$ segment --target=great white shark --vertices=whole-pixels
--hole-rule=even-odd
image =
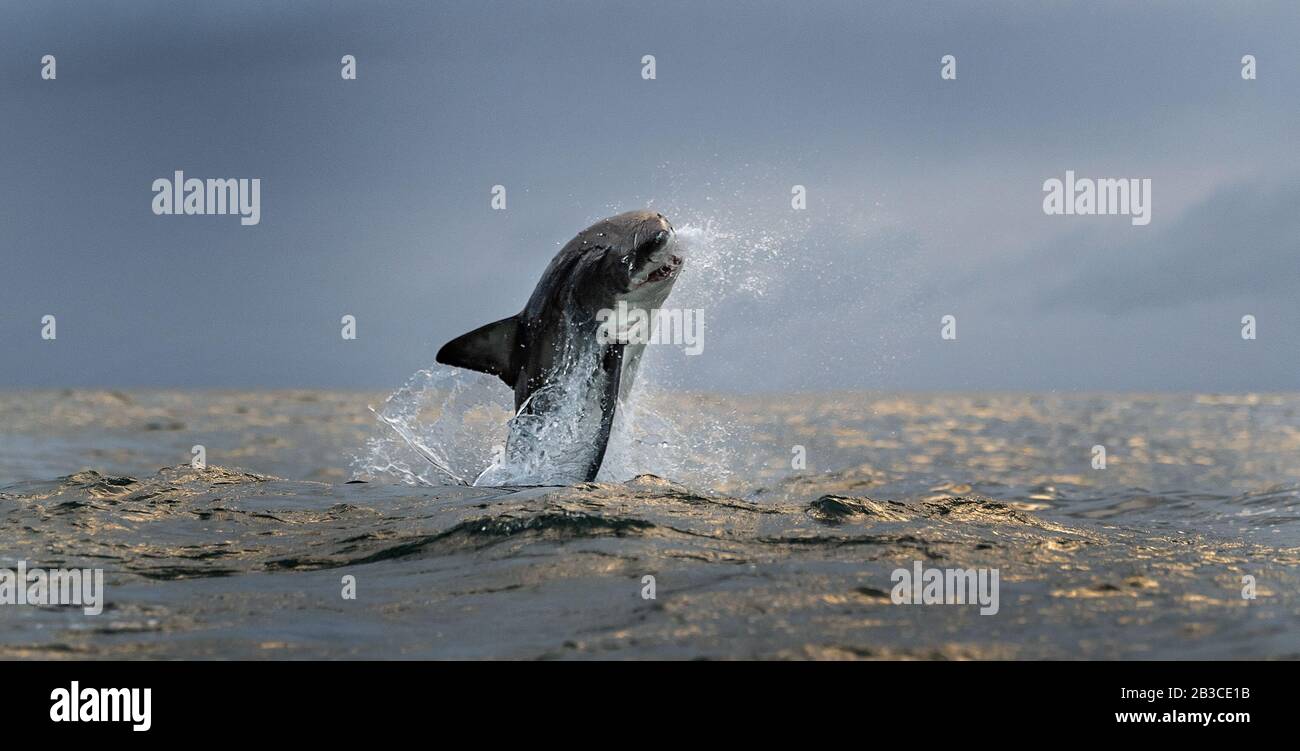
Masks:
[[[674,229],[662,214],[644,210],[624,213],[596,222],[569,241],[550,262],[521,313],[483,326],[446,343],[436,355],[437,362],[497,376],[514,391],[516,413],[506,445],[507,455],[517,455],[527,448],[519,444],[546,435],[556,439],[539,457],[556,465],[546,469],[551,480],[593,481],[603,463],[617,404],[629,394],[645,344],[601,325],[619,304],[649,313],[662,307],[683,266]]]

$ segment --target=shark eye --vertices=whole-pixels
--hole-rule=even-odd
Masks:
[[[643,242],[636,250],[637,253],[643,254],[648,254],[666,245],[671,237],[670,233],[664,230],[661,230],[654,233]]]

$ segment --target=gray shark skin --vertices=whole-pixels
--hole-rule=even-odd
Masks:
[[[572,481],[593,481],[602,465],[617,402],[630,392],[644,344],[598,340],[599,312],[615,309],[621,300],[630,309],[654,310],[662,306],[683,266],[672,225],[660,214],[650,211],[632,211],[598,221],[570,240],[550,262],[521,313],[483,326],[446,343],[435,356],[440,363],[495,375],[514,390],[516,414],[507,448],[520,439],[515,427],[524,421],[558,418],[566,407],[585,419],[572,420],[581,434],[573,442],[580,455],[573,463]]]

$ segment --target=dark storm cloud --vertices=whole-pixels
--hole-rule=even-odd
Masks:
[[[1080,247],[1073,258],[1085,260],[1070,281],[1042,297],[1044,307],[1080,307],[1111,314],[1129,314],[1152,308],[1185,306],[1229,299],[1258,298],[1300,299],[1300,181],[1300,176],[1281,183],[1235,185],[1218,191],[1192,207],[1173,225],[1147,240],[1134,230],[1127,240],[1112,247]]]
[[[556,248],[593,219],[633,207],[661,206],[677,224],[713,224],[752,236],[777,236],[784,260],[778,284],[761,297],[734,296],[709,316],[709,349],[678,372],[682,386],[706,389],[821,388],[1297,388],[1286,310],[1294,310],[1292,216],[1300,111],[1300,7],[1293,3],[625,2],[229,2],[194,6],[144,1],[127,3],[9,3],[0,8],[0,386],[267,386],[392,387],[431,362],[437,346],[468,329],[517,311]],[[1141,234],[1041,214],[1039,185],[1069,168],[1097,176],[1154,178],[1155,216]],[[246,228],[228,217],[153,216],[150,183],[179,169],[195,177],[261,178],[261,224]],[[1185,357],[1229,358],[1242,294],[1263,317],[1250,368],[1211,372]],[[790,185],[808,186],[807,232],[788,232]],[[1136,343],[1097,329],[1097,316],[1122,316]],[[1259,59],[1260,80],[1241,81],[1238,60],[1247,51]],[[961,340],[940,342],[938,319],[958,315]],[[58,55],[58,81],[39,80],[40,55]],[[939,80],[941,55],[958,56],[958,81]],[[38,338],[43,314],[59,316],[58,341]],[[490,187],[507,185],[509,210],[489,210]],[[358,56],[358,81],[339,79],[341,55]],[[358,339],[339,339],[341,315],[358,316]],[[658,79],[640,80],[641,55],[656,55]],[[1157,301],[1193,299],[1177,318]]]

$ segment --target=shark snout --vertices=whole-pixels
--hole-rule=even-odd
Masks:
[[[660,217],[663,227],[654,231],[637,250],[637,254],[640,270],[633,280],[635,286],[648,283],[660,282],[674,278],[683,264],[683,258],[675,252],[675,231]]]
[[[616,276],[626,273],[624,289],[631,290],[653,282],[661,282],[673,279],[683,264],[683,259],[677,249],[675,229],[663,214],[647,210],[625,212],[597,226],[602,228],[609,227],[609,234],[621,242],[614,245],[617,260],[620,268]]]

